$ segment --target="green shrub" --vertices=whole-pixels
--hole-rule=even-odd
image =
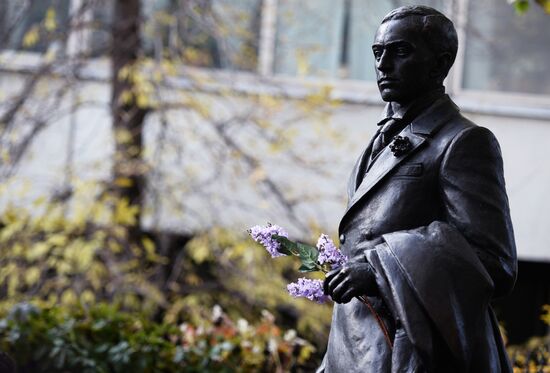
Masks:
[[[292,298],[287,292],[286,285],[300,275],[295,262],[286,258],[273,259],[242,230],[229,230],[214,227],[206,232],[196,233],[189,241],[166,246],[166,236],[159,232],[134,232],[125,225],[134,220],[137,209],[126,202],[100,190],[95,194],[85,187],[75,189],[75,196],[69,207],[63,203],[42,198],[37,199],[31,208],[12,203],[0,210],[0,315],[18,303],[40,300],[51,306],[70,307],[80,304],[108,303],[118,305],[124,311],[142,313],[149,318],[160,319],[172,325],[186,319],[197,323],[201,318],[201,309],[210,309],[218,303],[234,320],[243,317],[252,322],[260,321],[262,310],[267,309],[277,316],[278,323],[286,328],[295,329],[309,340],[316,341],[318,348],[324,348],[331,318],[331,305],[312,305],[310,301]],[[0,187],[0,197],[9,200],[10,196],[3,195]]]
[[[313,347],[307,342],[297,337],[293,329],[285,332],[275,325],[273,316],[267,312],[259,323],[251,325],[243,319],[234,322],[218,307],[198,324],[184,323],[178,326],[165,323],[155,323],[135,313],[122,312],[115,307],[103,304],[89,308],[77,307],[71,309],[55,307],[37,306],[24,302],[15,306],[0,319],[0,349],[12,356],[17,363],[19,372],[77,372],[82,373],[123,372],[269,372],[294,370],[299,371],[308,363]]]
[[[507,350],[511,360],[515,373],[524,372],[545,373],[550,371],[550,337],[536,337],[531,339],[523,345],[519,346],[509,346]]]
[[[514,373],[527,372],[532,373],[546,373],[550,372],[550,334],[545,337],[534,337],[522,345],[512,345],[507,347],[507,351],[513,365]],[[546,324],[550,325],[550,305],[544,305],[541,318]]]

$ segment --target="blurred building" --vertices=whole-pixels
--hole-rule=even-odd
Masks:
[[[471,120],[492,130],[500,141],[520,263],[520,274],[514,295],[498,305],[513,341],[520,341],[529,335],[546,333],[542,323],[537,322],[541,304],[550,302],[550,199],[547,194],[550,187],[550,167],[546,151],[550,151],[550,51],[547,38],[550,33],[550,17],[535,5],[524,15],[517,15],[512,6],[503,0],[404,1],[392,0],[219,0],[201,2],[227,16],[218,22],[224,33],[204,37],[196,23],[178,17],[178,2],[169,0],[147,1],[143,0],[144,19],[162,10],[176,17],[176,22],[152,32],[144,27],[144,44],[147,55],[158,56],[180,35],[205,58],[198,58],[188,68],[210,80],[207,90],[199,92],[217,105],[217,92],[228,89],[242,93],[241,97],[230,106],[220,103],[219,111],[231,114],[249,106],[246,95],[273,94],[286,98],[288,105],[275,120],[284,125],[288,112],[294,110],[292,103],[324,87],[330,87],[330,97],[341,101],[341,105],[331,111],[329,127],[339,135],[340,146],[323,144],[324,133],[315,133],[316,119],[301,119],[296,127],[304,157],[312,153],[327,165],[327,174],[304,173],[291,162],[284,163],[273,156],[264,156],[264,169],[275,177],[288,178],[299,196],[317,196],[313,203],[307,198],[296,208],[305,219],[316,218],[320,226],[333,233],[345,206],[345,184],[353,163],[374,132],[382,107],[375,81],[371,45],[377,26],[386,13],[397,6],[420,2],[441,10],[453,19],[459,33],[460,47],[456,62],[447,80],[447,91]],[[5,37],[0,63],[0,90],[4,96],[22,86],[25,75],[48,53],[72,53],[88,49],[92,57],[78,77],[80,95],[104,104],[105,108],[89,107],[55,121],[34,140],[29,157],[22,162],[17,172],[32,179],[36,190],[54,190],[69,159],[73,165],[72,171],[81,175],[108,175],[109,137],[109,65],[99,47],[108,37],[108,30],[97,29],[74,33],[63,46],[39,41],[31,47],[23,47],[26,33],[37,22],[41,22],[50,6],[54,6],[61,21],[85,0],[36,1],[12,31],[6,28],[21,2],[14,0],[3,0],[0,4],[0,27]],[[209,184],[207,172],[216,159],[202,154],[200,146],[191,144],[185,159],[194,165],[196,179],[205,178],[200,194],[186,194],[187,213],[175,216],[171,211],[179,206],[172,204],[150,216],[148,223],[164,229],[177,230],[184,226],[192,230],[204,229],[214,223],[242,228],[266,219],[283,223],[288,219],[281,213],[261,206],[271,203],[243,184],[232,181],[230,170]],[[109,2],[97,1],[98,5],[86,12],[82,19],[108,23],[110,13]],[[170,157],[160,168],[174,176],[173,185],[186,185],[178,176],[184,166]],[[154,139],[162,118],[153,114],[148,117],[148,139]],[[224,203],[231,198],[248,202],[246,207]],[[171,112],[167,120],[177,122],[184,113]],[[172,82],[183,89],[189,82],[184,78]],[[208,213],[205,205],[213,205],[215,213]]]

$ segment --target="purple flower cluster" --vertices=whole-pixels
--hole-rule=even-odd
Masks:
[[[253,227],[248,230],[248,232],[253,239],[265,247],[272,257],[285,256],[279,252],[280,244],[279,242],[272,238],[272,235],[276,235],[281,236],[288,237],[288,233],[284,229],[279,226],[268,223],[267,227],[263,227],[258,225]]]
[[[318,260],[319,264],[323,264],[327,263],[330,264],[332,269],[340,267],[347,262],[348,258],[336,247],[331,239],[325,234],[321,234],[316,245],[319,252]]]
[[[305,297],[309,299],[318,303],[323,303],[330,298],[324,294],[323,289],[323,281],[305,278],[299,278],[297,282],[291,283],[287,285],[287,289],[291,296],[296,297]]]

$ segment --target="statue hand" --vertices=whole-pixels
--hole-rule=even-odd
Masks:
[[[333,270],[328,273],[324,282],[324,292],[332,298],[336,303],[348,303],[353,297],[365,295],[376,295],[377,290],[374,270],[362,255],[351,260],[340,268]]]

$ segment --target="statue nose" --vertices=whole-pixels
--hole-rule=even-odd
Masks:
[[[376,64],[376,68],[381,71],[387,71],[391,70],[392,63],[391,59],[385,51],[384,51],[381,56],[377,59]]]

